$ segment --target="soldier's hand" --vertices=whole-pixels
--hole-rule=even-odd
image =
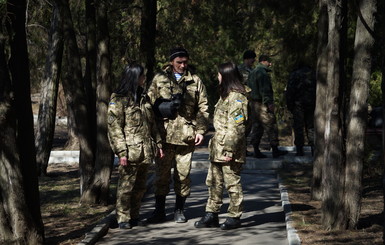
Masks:
[[[232,159],[232,157],[225,156],[224,158],[225,162],[230,162]]]
[[[159,158],[163,158],[165,155],[163,151],[163,149],[159,148],[158,151],[158,156]]]
[[[199,145],[203,142],[204,136],[200,134],[197,134],[195,138],[195,145]]]
[[[119,160],[119,164],[122,166],[127,166],[128,164],[127,158],[125,157],[121,157]]]

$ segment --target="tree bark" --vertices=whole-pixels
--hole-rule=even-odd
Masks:
[[[328,17],[327,4],[326,0],[321,0],[319,8],[320,10],[320,16],[318,22],[318,27],[317,68],[317,77],[316,106],[314,115],[315,137],[314,162],[313,165],[312,190],[312,200],[322,200],[322,173],[324,161],[323,154],[325,150],[325,142],[324,138],[325,128],[325,123],[326,101],[325,101],[327,90],[327,69],[328,55],[327,51],[328,35]]]
[[[352,229],[356,228],[360,213],[361,205],[362,174],[364,155],[365,136],[367,121],[367,101],[369,89],[369,83],[371,75],[372,58],[371,53],[374,43],[374,38],[371,34],[374,30],[376,7],[376,0],[361,0],[359,3],[359,14],[357,21],[354,49],[355,55],[353,65],[352,85],[350,97],[350,101],[347,124],[346,157],[345,196],[344,201],[348,219],[348,228]]]
[[[151,81],[154,75],[155,57],[155,50],[156,28],[157,2],[157,0],[148,0],[143,2],[142,14],[141,21],[141,38],[140,49],[141,57],[144,57],[145,65],[147,71],[146,78],[147,76],[147,81]]]
[[[47,168],[54,135],[56,114],[58,90],[63,51],[63,38],[62,23],[60,10],[60,6],[55,0],[53,3],[53,12],[52,16],[48,50],[45,68],[45,74],[41,84],[41,96],[38,119],[37,126],[37,130],[35,142],[37,153],[37,167],[40,174],[47,175]]]
[[[342,53],[341,43],[343,38],[343,32],[342,27],[345,16],[344,15],[346,4],[345,0],[328,0],[329,24],[328,53],[328,71],[327,75],[328,87],[326,102],[328,106],[326,110],[325,125],[324,140],[325,138],[324,167],[322,177],[323,192],[322,193],[322,224],[327,230],[346,229],[346,217],[343,209],[344,187],[344,160],[343,134],[343,119],[341,115],[343,114],[341,88],[343,88],[342,73],[341,64],[344,64]]]
[[[36,157],[34,140],[32,106],[31,106],[28,56],[25,27],[26,1],[7,1],[7,33],[2,30],[3,26],[0,26],[0,105],[0,168],[0,188],[1,192],[0,205],[0,243],[23,244],[43,244],[44,236],[44,230],[40,210],[40,205],[36,164]],[[10,47],[10,59],[8,65],[6,60],[4,39],[10,32],[13,36],[8,36]]]
[[[90,176],[93,170],[94,161],[94,157],[91,140],[91,132],[89,127],[90,123],[88,117],[87,98],[83,82],[80,57],[75,34],[70,10],[68,0],[61,0],[63,7],[63,21],[64,41],[66,49],[66,56],[69,71],[71,71],[72,79],[63,79],[63,88],[65,92],[69,110],[71,110],[74,116],[76,127],[76,133],[78,138],[80,150],[79,166],[80,172],[80,188],[81,194],[86,187],[89,181],[85,176]]]
[[[81,200],[82,203],[97,203],[108,204],[109,182],[113,164],[113,155],[107,134],[107,110],[109,101],[111,84],[111,65],[109,47],[109,37],[108,28],[107,7],[106,2],[102,0],[96,0],[96,20],[98,31],[98,42],[97,65],[97,138],[94,176],[93,174],[90,184],[83,194]]]

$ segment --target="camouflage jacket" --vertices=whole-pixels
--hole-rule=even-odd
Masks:
[[[183,93],[183,101],[178,111],[175,119],[156,118],[159,131],[164,142],[177,145],[194,145],[196,133],[204,135],[207,131],[209,114],[208,109],[208,102],[206,89],[200,78],[196,75],[188,71],[177,81],[172,71],[171,67],[167,67],[163,72],[156,74],[147,92],[153,105],[158,98],[170,99],[172,94]]]
[[[249,67],[244,64],[240,64],[239,66],[238,64],[238,69],[243,78],[243,84],[246,85],[247,85],[247,83],[248,77],[250,73],[253,69]]]
[[[132,163],[151,163],[158,148],[162,148],[161,139],[156,126],[151,105],[147,96],[141,98],[139,105],[135,104],[133,100],[130,96],[123,96],[113,93],[111,96],[108,108],[108,135],[111,146],[114,152],[119,158],[123,157],[127,157],[128,161]]]
[[[224,156],[232,157],[234,161],[242,163],[245,162],[246,145],[245,128],[246,122],[248,118],[247,107],[248,101],[246,95],[235,91],[233,91],[223,100],[221,97],[215,106],[214,119],[215,134],[209,143],[210,157],[210,161],[215,162],[224,162]]]
[[[249,75],[247,84],[251,89],[252,91],[250,95],[250,99],[252,100],[261,102],[266,105],[269,105],[274,103],[273,91],[272,86],[270,75],[267,73],[272,71],[267,67],[261,64],[260,64],[256,66],[256,67]]]

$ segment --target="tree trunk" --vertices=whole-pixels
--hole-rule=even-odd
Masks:
[[[328,87],[326,102],[328,106],[326,109],[324,140],[325,138],[324,167],[322,177],[323,192],[322,193],[322,224],[328,230],[345,229],[346,219],[343,209],[344,187],[344,160],[343,137],[342,100],[341,89],[343,86],[341,64],[344,64],[341,47],[342,35],[343,31],[340,29],[343,25],[344,15],[345,0],[328,0],[329,21],[328,56],[328,71],[327,75]]]
[[[317,57],[318,55],[317,64],[317,77],[316,106],[314,115],[315,137],[315,145],[313,169],[312,188],[312,200],[322,200],[322,173],[324,161],[323,154],[325,150],[325,142],[324,137],[325,123],[326,101],[325,101],[327,90],[327,65],[328,59],[327,55],[328,31],[328,13],[326,0],[322,0],[320,3],[320,16],[318,22],[318,38]]]
[[[46,175],[47,171],[48,163],[54,135],[55,124],[57,103],[58,88],[59,82],[63,51],[63,38],[61,14],[59,9],[60,5],[53,1],[53,13],[52,17],[49,41],[49,46],[46,61],[45,70],[45,74],[41,84],[41,96],[37,126],[37,130],[35,142],[37,153],[37,167],[40,174]]]
[[[353,68],[352,84],[348,117],[347,123],[346,158],[345,196],[344,201],[348,219],[348,228],[354,229],[357,225],[360,213],[361,207],[362,172],[364,157],[364,152],[365,136],[367,120],[367,101],[369,89],[369,83],[371,75],[371,66],[372,64],[371,51],[374,44],[374,38],[371,34],[374,30],[376,7],[376,0],[361,0],[359,4],[359,16],[357,20],[354,49],[355,53]]]
[[[36,157],[34,140],[32,106],[31,105],[28,56],[25,27],[26,1],[7,1],[7,23],[8,32],[3,32],[3,25],[0,26],[0,72],[0,166],[1,191],[0,206],[0,243],[21,244],[43,244],[44,236],[44,230],[40,210],[40,205],[36,164]],[[10,50],[10,62],[8,67],[6,61],[4,38],[8,37],[7,33],[14,34],[9,38]]]
[[[110,94],[111,80],[111,67],[109,47],[109,38],[107,16],[107,8],[106,3],[102,0],[96,0],[96,21],[99,32],[98,35],[97,71],[97,138],[94,177],[93,175],[90,184],[83,194],[81,200],[82,203],[100,203],[107,204],[109,191],[109,182],[113,164],[113,154],[109,144],[107,133],[107,111]]]
[[[79,141],[80,153],[79,163],[80,175],[80,188],[81,194],[86,187],[89,181],[90,180],[83,177],[86,176],[90,176],[93,169],[94,156],[92,148],[90,127],[89,127],[90,123],[88,119],[87,97],[85,91],[82,76],[80,57],[75,34],[70,10],[68,0],[61,0],[63,7],[63,21],[64,39],[66,50],[66,57],[69,70],[73,76],[71,80],[63,79],[63,88],[69,103],[68,107],[74,115],[76,127],[76,133]]]
[[[146,78],[147,76],[147,81],[151,81],[154,75],[155,57],[155,49],[156,27],[157,4],[157,0],[146,0],[148,1],[143,1],[143,5],[141,21],[141,40],[140,49],[141,57],[145,57],[144,58],[147,70]]]

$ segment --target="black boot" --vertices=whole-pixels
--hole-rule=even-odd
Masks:
[[[184,206],[186,199],[186,197],[181,197],[183,196],[176,195],[176,200],[174,214],[174,221],[177,223],[183,223],[187,222],[187,220],[184,214]]]
[[[147,223],[161,223],[165,221],[166,220],[165,209],[165,196],[155,196],[156,201],[155,205],[155,209],[151,216],[147,219]]]
[[[259,148],[260,147],[256,145],[252,146],[254,147],[254,157],[257,158],[267,158],[267,156],[260,152]]]
[[[225,222],[220,225],[220,228],[223,230],[227,230],[239,228],[241,225],[241,223],[240,218],[234,218],[228,217],[225,221]]]
[[[215,227],[219,227],[219,224],[218,213],[213,213],[207,212],[204,217],[202,217],[200,221],[196,221],[194,225],[197,228],[204,228]]]
[[[296,146],[296,156],[304,156],[304,153],[303,146]]]
[[[272,146],[272,154],[273,158],[276,158],[287,154],[289,152],[285,150],[280,150],[279,151],[278,146]]]

